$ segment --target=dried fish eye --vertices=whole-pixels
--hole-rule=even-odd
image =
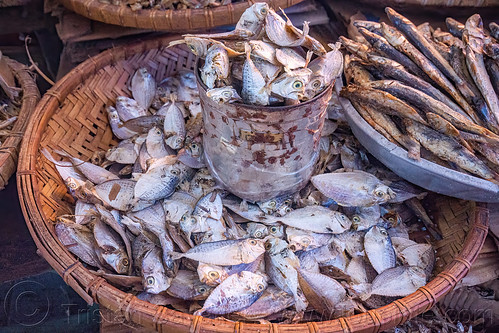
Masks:
[[[276,203],[277,204],[275,200],[272,200],[267,204],[271,207],[276,207]]]
[[[124,258],[121,262],[122,265],[125,266],[129,266],[129,260],[126,258]]]
[[[286,213],[288,213],[292,211],[293,210],[289,207],[288,206],[285,210]]]
[[[375,193],[375,195],[379,197],[383,197],[384,196],[384,192],[380,190],[377,190]]]
[[[199,293],[204,293],[208,290],[204,287],[199,287],[198,290]]]
[[[169,172],[171,172],[171,174],[175,175],[179,175],[179,170],[175,169],[173,169]]]
[[[231,98],[232,97],[232,93],[229,91],[224,91],[222,94],[223,96],[227,98]]]
[[[291,199],[288,199],[284,201],[284,205],[288,206],[291,205],[292,202]]]
[[[254,236],[257,238],[261,238],[263,235],[261,231],[256,231],[258,232],[255,232]]]
[[[322,83],[318,80],[315,80],[312,84],[313,88],[317,89],[320,88],[321,84]]]
[[[76,189],[77,187],[76,183],[70,182],[69,181],[68,186],[72,189]]]
[[[191,223],[194,224],[198,221],[197,220],[195,217],[191,217]]]
[[[386,231],[387,230],[380,229],[380,233],[385,236],[387,236],[388,235]]]
[[[163,132],[159,129],[157,129],[155,133],[159,135],[163,134],[161,133]]]
[[[388,220],[389,222],[393,222],[396,220],[392,217],[389,217]]]
[[[184,214],[181,218],[182,221],[186,221],[187,220],[187,216]]]
[[[258,284],[257,286],[257,290],[260,292],[264,290],[265,288],[266,287],[262,284]]]
[[[359,223],[361,219],[360,218],[360,217],[356,215],[352,217],[352,222],[357,223]]]
[[[192,145],[191,143],[191,149],[197,149],[197,144],[193,143]]]
[[[266,7],[262,7],[260,11],[261,14],[267,14],[267,8]]]
[[[209,277],[211,277],[213,279],[218,279],[220,275],[219,274],[217,271],[211,271],[208,273]]]
[[[150,277],[147,277],[146,281],[147,285],[153,285],[155,282],[155,278],[152,276],[148,276]]]
[[[346,216],[343,214],[340,215],[340,216],[342,220],[346,220]]]
[[[272,248],[272,244],[267,242],[265,245],[265,249],[267,250],[270,250]]]
[[[293,83],[292,87],[295,89],[301,89],[303,87],[303,83],[300,81],[298,80],[294,82]]]
[[[254,245],[252,246],[257,245],[257,241],[252,239],[250,240],[249,241],[250,245]]]
[[[274,226],[270,228],[270,232],[272,233],[276,233],[278,230],[278,228]]]

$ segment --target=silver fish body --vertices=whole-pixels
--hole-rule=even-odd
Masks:
[[[277,287],[294,296],[295,303],[295,307],[298,312],[304,311],[307,306],[306,302],[303,297],[299,292],[298,275],[297,270],[300,266],[299,260],[289,248],[287,242],[276,238],[271,238],[266,241],[266,248],[267,250],[265,254],[266,268],[267,273]]]
[[[239,311],[249,306],[256,301],[267,287],[267,283],[266,278],[261,275],[245,271],[231,275],[215,288],[205,302],[202,309],[196,312],[195,314],[199,315],[205,312],[216,314],[224,314]]]
[[[385,228],[374,226],[366,233],[364,240],[364,246],[366,254],[371,264],[380,275],[384,270],[395,267],[396,263],[396,256],[389,236]]]
[[[146,110],[148,110],[151,105],[155,95],[156,89],[156,83],[152,75],[148,72],[146,68],[139,68],[134,74],[131,81],[131,90],[133,98],[137,101],[138,104]]]
[[[164,267],[163,267],[161,251],[159,248],[154,248],[146,253],[142,260],[142,266],[141,273],[143,277],[143,283],[145,291],[154,294],[158,294],[167,290],[170,286],[172,279],[167,277]]]
[[[208,297],[211,292],[213,288],[199,281],[198,275],[194,272],[187,270],[179,270],[176,275],[173,279],[167,291],[168,294],[175,297],[186,300],[204,300]]]
[[[368,173],[360,171],[354,172],[332,173],[314,176],[311,180],[315,187],[322,193],[335,201],[342,206],[370,206],[386,202],[396,196],[395,193],[389,187],[385,185],[374,176]]]
[[[391,296],[407,296],[426,284],[426,278],[424,270],[416,266],[400,266],[386,270],[375,278],[372,284],[372,289],[371,293],[374,295]]]
[[[237,265],[243,263],[248,263],[252,262],[265,251],[263,241],[256,239],[244,239],[242,240],[227,240],[208,243],[203,243],[192,248],[184,254],[175,254],[174,259],[178,259],[183,257],[209,264],[220,265],[224,266],[231,265]]]
[[[128,120],[147,115],[146,109],[140,105],[135,100],[128,97],[123,96],[119,96],[116,100],[116,109],[119,115],[120,119],[124,122],[128,121]]]

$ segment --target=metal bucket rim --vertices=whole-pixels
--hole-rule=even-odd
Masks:
[[[230,104],[246,108],[254,111],[267,112],[273,112],[288,111],[296,107],[298,105],[273,106],[266,106],[246,104],[242,103],[235,102]],[[314,103],[318,99],[319,99],[331,89],[332,89],[336,80],[335,78],[331,83],[323,89],[323,91],[318,94],[313,98],[298,104],[300,107],[309,104]],[[203,89],[202,93],[206,94],[207,87],[201,79],[199,75],[199,62],[200,58],[196,57],[194,68],[197,84]]]

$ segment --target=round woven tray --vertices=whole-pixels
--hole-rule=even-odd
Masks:
[[[40,253],[74,290],[90,303],[95,302],[130,321],[161,332],[319,332],[378,332],[397,325],[429,309],[465,276],[481,248],[488,231],[488,211],[483,204],[470,205],[466,214],[454,214],[450,204],[456,200],[440,196],[430,201],[438,201],[438,214],[456,229],[461,229],[466,235],[463,247],[459,252],[434,279],[414,293],[385,306],[362,314],[330,321],[295,324],[273,324],[267,325],[209,319],[179,312],[145,302],[108,284],[104,279],[93,274],[64,247],[55,236],[53,222],[58,215],[72,212],[73,200],[53,166],[39,152],[40,147],[58,148],[86,160],[97,150],[106,149],[115,143],[105,115],[105,105],[114,104],[117,95],[128,95],[127,82],[137,68],[145,66],[158,80],[179,70],[193,68],[195,60],[192,54],[181,48],[166,48],[169,39],[155,39],[106,51],[82,63],[63,78],[45,94],[31,119],[22,146],[18,174],[18,187],[21,205],[28,227]],[[458,242],[462,244],[462,239],[454,238],[453,242]]]
[[[253,1],[244,1],[213,8],[194,9],[172,10],[144,9],[136,11],[132,11],[129,6],[120,6],[102,3],[97,0],[60,0],[63,5],[70,10],[88,18],[93,20],[121,26],[155,30],[180,31],[203,29],[207,29],[219,26],[230,25],[235,25],[244,11],[254,3]],[[289,7],[304,0],[258,0],[261,2],[267,2],[271,8],[276,9]]]
[[[22,90],[22,103],[18,118],[12,130],[13,132],[24,133],[30,116],[40,98],[40,94],[35,81],[31,73],[26,66],[16,61],[3,56],[7,62],[8,66],[14,75],[18,83]],[[16,172],[20,144],[22,140],[22,135],[16,135],[10,137],[0,145],[0,190],[6,186],[10,177]]]

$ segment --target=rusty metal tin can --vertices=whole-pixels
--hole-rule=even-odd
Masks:
[[[212,175],[230,192],[248,201],[263,201],[282,195],[294,193],[304,187],[312,175],[313,167],[319,156],[319,142],[326,114],[327,104],[331,97],[333,83],[313,99],[296,105],[272,107],[267,107],[237,103],[220,105],[206,96],[206,87],[199,77],[197,69],[196,74],[203,113],[204,126],[203,141],[205,161]]]

